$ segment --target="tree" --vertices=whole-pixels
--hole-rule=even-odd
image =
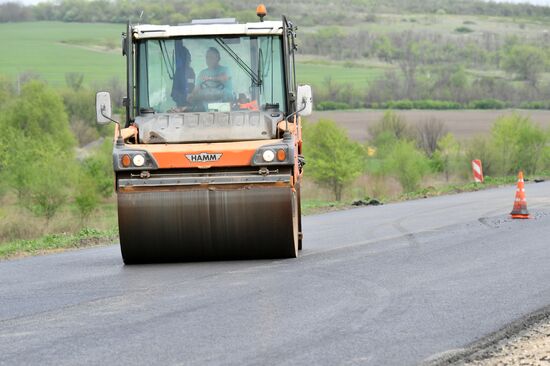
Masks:
[[[63,151],[60,147],[50,143],[45,143],[32,150],[32,157],[26,159],[24,170],[26,179],[22,183],[23,193],[21,203],[36,215],[45,217],[47,224],[67,200],[74,184],[74,171],[75,167],[73,155]]]
[[[18,200],[20,204],[28,209],[34,214],[45,218],[48,223],[66,201],[70,194],[73,184],[73,172],[75,167],[73,151],[65,151],[51,139],[45,138],[41,141],[37,141],[18,132],[13,129],[7,129],[9,140],[4,146],[6,156],[3,160],[5,164],[3,174],[8,185],[18,193]]]
[[[311,176],[319,184],[328,186],[332,191],[337,201],[341,201],[343,188],[361,174],[364,168],[364,149],[359,143],[351,141],[348,137],[345,130],[337,126],[335,122],[328,120],[321,120],[314,125],[305,125],[304,132],[304,151],[307,162],[307,174]]]
[[[67,73],[65,74],[65,78],[67,86],[71,88],[74,91],[78,91],[82,86],[84,78],[84,74],[82,73],[70,72],[72,73]]]
[[[440,120],[434,117],[432,117],[418,125],[416,129],[416,134],[417,146],[425,152],[428,157],[432,157],[438,145],[438,141],[446,134],[447,130],[445,124]]]
[[[85,145],[99,138],[99,130],[102,126],[96,123],[95,116],[95,92],[86,88],[80,88],[79,90],[67,89],[63,90],[61,94],[62,95],[65,108],[69,116],[71,130],[76,137],[80,146]]]
[[[422,63],[424,57],[421,43],[417,41],[415,35],[410,31],[408,32],[404,32],[398,35],[394,36],[393,40],[394,48],[394,53],[392,58],[397,62],[403,74],[405,82],[405,94],[408,98],[412,98],[415,96],[416,84],[416,73],[418,68]]]
[[[32,80],[23,85],[20,96],[14,102],[5,112],[6,116],[5,121],[7,127],[21,132],[22,135],[31,139],[35,144],[39,144],[45,139],[49,138],[55,141],[55,145],[62,147],[63,151],[71,151],[75,144],[74,138],[70,130],[67,115],[64,108],[63,102],[57,93],[52,90],[42,82],[36,80]]]
[[[414,143],[409,141],[399,141],[394,144],[392,149],[384,161],[384,169],[390,174],[396,177],[405,192],[411,192],[417,189],[421,180],[429,171],[429,165],[428,160],[424,154],[415,148]]]
[[[382,117],[377,123],[370,127],[368,129],[371,141],[377,146],[381,143],[377,140],[386,140],[388,135],[392,137],[396,140],[407,139],[411,138],[411,130],[405,119],[391,110],[387,110]]]
[[[516,44],[508,49],[504,55],[503,64],[503,68],[508,72],[516,74],[521,80],[525,80],[531,86],[536,88],[540,75],[545,69],[546,56],[543,50],[538,47],[526,44]]]
[[[2,133],[1,143],[3,156],[1,160],[3,178],[8,182],[9,186],[18,192],[19,202],[37,215],[45,217],[48,222],[66,201],[73,185],[73,172],[75,164],[74,155],[74,141],[68,125],[68,120],[60,97],[42,83],[38,81],[31,81],[23,86],[20,96],[16,97],[5,109],[0,119],[0,129]]]
[[[386,35],[382,35],[377,37],[373,43],[373,51],[377,57],[385,62],[391,62],[392,55],[395,51],[391,42],[390,38]]]

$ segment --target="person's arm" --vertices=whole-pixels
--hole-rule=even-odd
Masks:
[[[195,87],[195,75],[194,70],[190,67],[188,67],[187,76],[187,88],[188,94],[193,92],[193,91]]]

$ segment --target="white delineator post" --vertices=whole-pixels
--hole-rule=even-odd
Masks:
[[[481,160],[477,159],[473,160],[472,161],[472,168],[473,172],[474,180],[477,183],[482,183],[484,180],[482,168],[482,164]]]

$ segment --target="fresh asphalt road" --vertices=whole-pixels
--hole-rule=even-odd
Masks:
[[[122,265],[118,245],[0,262],[0,365],[44,365],[110,364],[253,365],[285,364],[298,365],[398,365],[417,364],[449,350],[460,348],[522,316],[550,304],[550,182],[526,185],[528,203],[533,220],[508,220],[516,188],[510,187],[323,214],[304,218],[304,250],[298,260],[220,262],[127,266]]]

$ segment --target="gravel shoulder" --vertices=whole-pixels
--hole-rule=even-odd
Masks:
[[[432,366],[455,365],[475,366],[504,365],[536,365],[546,366],[550,365],[550,305],[515,322],[492,334],[472,344],[465,349],[450,352],[442,357],[423,364]]]

